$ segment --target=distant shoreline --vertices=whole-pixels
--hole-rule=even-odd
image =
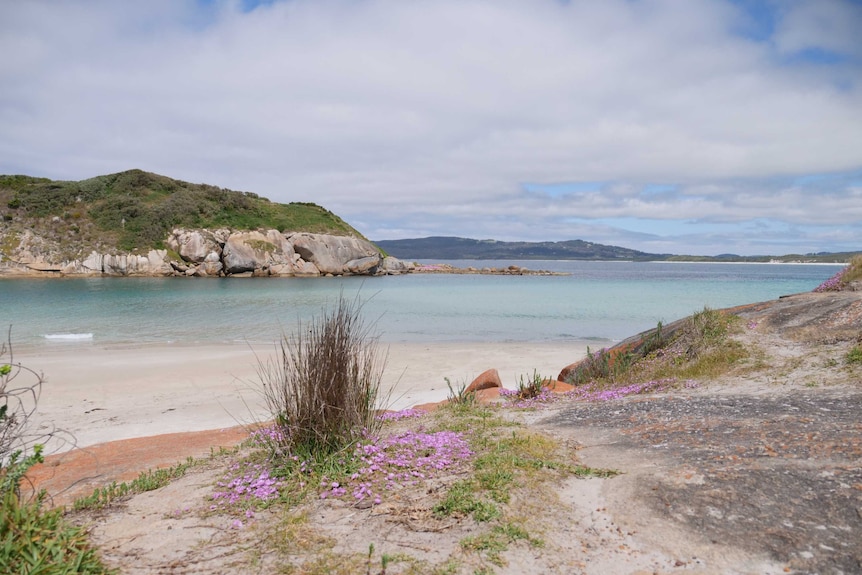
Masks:
[[[479,268],[472,266],[461,268],[446,263],[424,264],[414,263],[411,269],[410,273],[424,274],[471,274],[494,275],[532,275],[555,276],[563,276],[572,275],[568,272],[558,272],[547,270],[535,270],[513,264],[506,267],[485,267]]]

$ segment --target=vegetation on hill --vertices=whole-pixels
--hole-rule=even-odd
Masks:
[[[800,255],[794,254],[779,256],[741,256],[734,254],[723,254],[715,256],[703,256],[656,254],[579,240],[552,242],[508,242],[493,240],[479,240],[456,237],[427,237],[423,238],[392,240],[379,240],[374,243],[399,259],[430,260],[440,259],[445,260],[467,259],[530,260],[549,259],[566,260],[641,261],[720,262],[778,262],[845,263],[861,252],[821,253]]]
[[[6,230],[18,232],[29,230],[44,239],[76,246],[78,253],[115,248],[124,251],[143,251],[153,248],[161,248],[170,230],[176,227],[199,228],[227,228],[241,230],[264,228],[363,237],[357,231],[332,212],[312,203],[297,202],[286,204],[275,203],[254,193],[234,191],[206,184],[194,184],[139,170],[131,170],[78,181],[57,181],[20,175],[0,176],[0,217]]]

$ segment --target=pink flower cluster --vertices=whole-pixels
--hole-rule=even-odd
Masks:
[[[815,288],[813,291],[818,292],[839,291],[839,290],[843,276],[850,267],[846,267],[841,270]]]
[[[370,499],[374,505],[381,503],[381,493],[433,477],[437,473],[467,461],[473,454],[462,434],[449,431],[429,433],[411,431],[393,437],[357,445],[356,455],[362,466],[352,475],[346,485],[336,482],[321,485],[328,488],[319,494],[321,498],[345,496],[349,488],[355,501]]]
[[[250,434],[250,440],[253,445],[260,446],[264,446],[274,444],[283,444],[285,439],[284,433],[282,429],[275,425],[257,429]]]
[[[605,401],[619,399],[631,395],[652,392],[663,391],[676,382],[676,379],[662,379],[642,383],[630,384],[631,385],[610,389],[597,389],[595,384],[588,384],[580,387],[573,391],[564,395],[578,400],[587,401]],[[697,385],[692,383],[692,387]],[[687,383],[685,387],[690,387]]]
[[[393,412],[389,411],[380,414],[377,419],[384,422],[391,421],[399,421],[403,419],[416,418],[424,416],[427,412],[411,408]]]
[[[529,398],[521,398],[519,390],[500,389],[500,394],[508,403],[508,407],[523,409],[539,407],[545,404],[553,403],[559,399],[559,395],[544,387],[537,396]]]
[[[246,462],[244,463],[235,463],[229,467],[225,477],[217,483],[217,487],[222,489],[213,493],[212,499],[215,503],[210,506],[210,510],[223,509],[243,502],[266,501],[276,498],[281,483],[270,476],[270,472],[263,464]]]

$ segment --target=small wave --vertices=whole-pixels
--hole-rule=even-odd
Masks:
[[[67,334],[48,334],[44,335],[44,338],[50,340],[93,340],[93,333],[69,333]]]

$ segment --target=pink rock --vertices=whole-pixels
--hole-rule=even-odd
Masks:
[[[569,384],[562,381],[556,380],[547,379],[542,382],[542,386],[547,389],[555,393],[566,393],[575,390],[575,387]]]
[[[492,387],[481,389],[475,392],[476,401],[481,404],[488,404],[496,402],[500,397],[501,387]]]
[[[557,377],[557,381],[565,382],[571,375],[575,373],[577,369],[581,364],[584,360],[579,361],[571,364],[563,368],[559,375]]]

